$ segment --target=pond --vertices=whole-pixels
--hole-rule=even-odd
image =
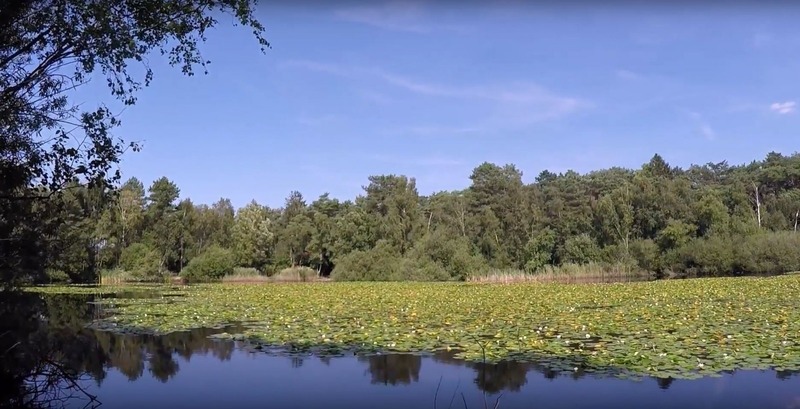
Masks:
[[[238,332],[239,328],[200,328],[163,335],[128,334],[90,329],[87,324],[110,314],[92,294],[22,294],[3,300],[0,345],[4,350],[0,407],[19,407],[24,394],[37,389],[36,401],[58,407],[147,408],[177,408],[248,407],[293,408],[326,407],[339,408],[601,408],[605,407],[692,408],[800,408],[800,378],[797,371],[740,371],[692,380],[647,377],[624,379],[580,371],[557,371],[548,363],[506,361],[492,364],[462,361],[446,350],[428,354],[381,354],[322,356],[255,347],[249,343],[213,338],[213,334]],[[39,372],[38,382],[20,390],[23,378]]]

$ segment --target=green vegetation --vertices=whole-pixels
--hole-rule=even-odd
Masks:
[[[137,101],[137,93],[155,78],[150,63],[160,56],[187,75],[194,75],[199,68],[204,71],[210,61],[202,57],[199,47],[219,21],[233,22],[251,31],[263,52],[270,45],[264,37],[265,27],[255,18],[256,2],[245,0],[198,0],[194,2],[114,0],[83,1],[79,0],[4,0],[0,9],[0,176],[0,286],[11,287],[27,281],[45,282],[66,277],[73,282],[97,282],[100,270],[120,266],[123,250],[139,241],[157,252],[159,270],[174,256],[164,248],[171,245],[175,224],[161,218],[165,223],[151,226],[144,242],[127,228],[141,224],[142,213],[130,210],[145,204],[129,192],[113,195],[121,176],[117,165],[127,149],[139,150],[138,144],[119,139],[113,132],[121,123],[117,114]],[[93,79],[108,83],[109,93],[119,101],[111,105],[74,100],[75,91]],[[149,222],[171,212],[171,208],[155,206],[148,211]],[[148,269],[132,271],[133,276],[142,278],[140,273],[157,274],[148,264]],[[108,234],[107,226],[116,226],[113,240]],[[47,271],[60,272],[49,276]]]
[[[60,227],[44,267],[66,274],[72,282],[97,282],[97,271],[123,269],[128,280],[150,281],[178,275],[190,281],[218,281],[233,274],[234,267],[257,269],[261,276],[274,276],[286,268],[307,267],[319,272],[324,253],[335,265],[331,277],[338,281],[492,281],[495,275],[501,281],[541,281],[546,280],[647,277],[654,276],[702,277],[742,275],[771,275],[800,270],[800,232],[796,231],[800,215],[800,153],[787,156],[772,152],[762,161],[734,167],[724,162],[682,169],[668,165],[658,154],[638,170],[614,168],[582,174],[541,172],[530,184],[522,182],[522,174],[515,166],[484,163],[473,169],[470,185],[465,190],[419,195],[414,178],[394,175],[371,176],[363,194],[352,200],[340,201],[325,194],[308,204],[300,192],[292,192],[282,208],[269,208],[254,201],[237,210],[227,198],[208,206],[180,198],[180,188],[164,176],[147,188],[134,177],[112,192],[78,185],[60,198],[60,219],[71,220]],[[33,280],[50,283],[45,275]]]
[[[292,267],[284,269],[271,277],[272,281],[285,282],[304,282],[317,280],[318,276],[317,271],[310,268],[300,266],[302,267]]]
[[[522,270],[489,270],[484,274],[471,276],[467,281],[479,283],[496,283],[501,282],[505,283],[524,282],[582,282],[586,283],[599,282],[622,282],[648,280],[652,278],[652,273],[632,266],[628,264],[604,264],[591,262],[587,264],[566,264],[559,266],[552,266],[548,265],[538,270],[534,275]]]
[[[632,283],[571,285],[561,284],[478,285],[462,283],[358,283],[239,285],[207,284],[185,287],[164,287],[164,298],[114,299],[115,315],[94,325],[112,331],[162,333],[234,323],[245,323],[242,333],[217,336],[248,340],[259,345],[278,345],[336,354],[351,348],[363,351],[385,350],[415,352],[455,350],[458,356],[472,361],[508,359],[545,362],[558,369],[606,372],[622,376],[651,375],[662,377],[688,378],[741,368],[800,369],[800,311],[793,305],[800,295],[800,275],[787,275],[767,278],[715,278]],[[72,287],[41,287],[31,291],[72,292]]]
[[[182,276],[188,281],[207,281],[221,278],[227,275],[233,275],[235,268],[235,257],[232,251],[221,247],[213,246],[192,260],[182,272]]]

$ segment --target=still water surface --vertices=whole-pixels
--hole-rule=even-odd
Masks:
[[[100,408],[279,408],[493,408],[499,396],[498,408],[763,408],[800,409],[800,375],[791,372],[746,371],[698,380],[644,379],[636,381],[579,373],[557,373],[542,365],[511,362],[489,365],[459,361],[446,352],[423,356],[403,354],[327,357],[285,354],[255,350],[244,344],[208,338],[222,329],[201,329],[162,336],[126,335],[88,329],[84,325],[99,315],[89,296],[30,296],[26,299],[36,323],[22,320],[17,335],[27,342],[27,348],[54,361],[69,373],[82,376],[77,382],[86,392],[97,397],[97,402],[88,402],[85,395],[73,388],[68,400],[49,402],[58,407],[79,408],[100,404]],[[4,356],[4,365],[18,365],[20,373],[34,367],[27,361],[33,353],[25,353],[14,360]],[[4,376],[15,369],[5,366]]]

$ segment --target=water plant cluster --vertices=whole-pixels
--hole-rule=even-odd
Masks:
[[[564,284],[376,283],[303,283],[252,285],[220,284],[162,287],[154,297],[114,297],[102,302],[111,314],[91,325],[109,331],[164,333],[243,322],[243,332],[216,336],[246,340],[258,347],[285,347],[327,353],[390,351],[424,353],[443,349],[457,351],[457,357],[472,361],[492,361],[507,360],[549,362],[558,370],[614,373],[623,376],[651,375],[660,377],[693,378],[739,369],[800,370],[800,312],[793,303],[800,297],[800,274],[765,278],[724,278],[628,283],[576,285]],[[93,292],[93,288],[41,287],[33,291],[58,292]],[[124,288],[130,293],[131,286],[99,290],[107,293]],[[153,292],[153,286],[141,289]]]

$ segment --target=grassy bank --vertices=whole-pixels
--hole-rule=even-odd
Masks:
[[[800,369],[800,311],[793,304],[800,296],[800,274],[765,278],[724,278],[605,284],[522,283],[511,285],[456,283],[333,283],[323,286],[302,284],[245,286],[228,284],[202,284],[168,289],[184,295],[167,304],[132,299],[118,305],[117,314],[97,326],[116,330],[165,332],[244,321],[250,322],[243,333],[227,335],[259,343],[338,352],[344,349],[410,351],[457,350],[459,357],[471,360],[493,360],[508,359],[543,362],[556,368],[579,367],[585,371],[643,374],[686,379],[741,368],[769,368]],[[71,291],[70,287],[49,287],[33,291]]]

